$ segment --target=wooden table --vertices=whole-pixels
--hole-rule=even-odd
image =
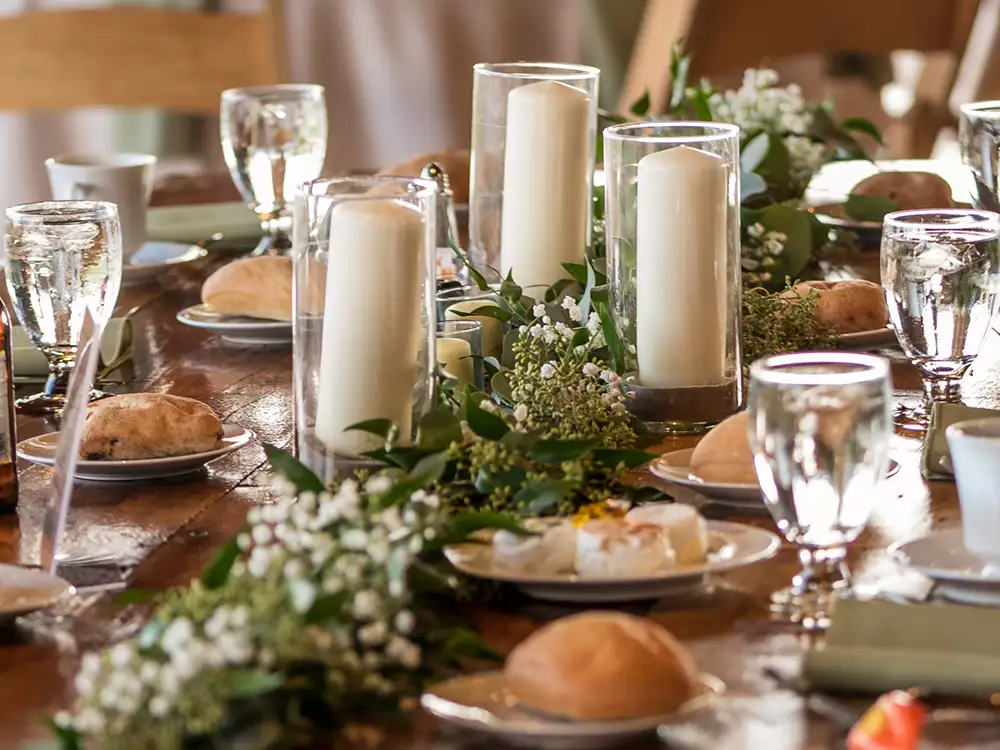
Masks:
[[[70,554],[113,553],[134,563],[130,582],[134,587],[161,589],[185,583],[200,572],[218,546],[236,531],[249,507],[268,501],[262,448],[256,444],[214,462],[206,476],[132,484],[78,484],[64,544]],[[763,672],[765,667],[794,670],[803,644],[799,636],[767,626],[765,603],[770,592],[787,584],[795,569],[795,554],[786,546],[775,559],[724,577],[714,591],[683,601],[664,601],[647,611],[687,643],[703,668],[728,682],[732,727],[722,747],[737,750],[821,749],[830,747],[842,735],[840,730],[806,713],[799,697],[775,687]],[[285,447],[292,437],[291,352],[286,348],[259,350],[237,348],[174,321],[176,311],[197,301],[198,277],[173,277],[158,285],[123,290],[119,310],[141,306],[134,319],[136,333],[135,378],[125,389],[169,392],[204,400],[225,420],[253,429],[261,439]],[[75,604],[75,616],[56,626],[53,639],[9,632],[0,646],[0,747],[7,748],[40,734],[38,715],[68,704],[78,653],[132,633],[141,620],[141,611],[109,609],[107,601],[93,596]],[[878,578],[888,570],[885,546],[958,521],[955,487],[950,483],[924,483],[919,472],[920,443],[895,437],[892,453],[902,469],[880,489],[868,531],[851,549],[851,564],[859,580]],[[21,495],[18,516],[0,519],[0,556],[29,563],[37,558],[40,510],[50,471],[26,464],[21,467]],[[505,612],[473,610],[486,638],[500,649],[509,649],[541,622],[568,612],[564,608],[536,603]],[[967,379],[967,397],[980,404],[1000,407],[1000,336],[991,333],[986,351]],[[1000,728],[935,731],[926,748],[1000,748]],[[428,720],[420,719],[412,737],[396,745],[426,748],[465,747],[439,737]],[[20,439],[55,429],[53,423],[37,418],[20,418]],[[908,364],[894,365],[897,388],[917,389],[918,381]],[[772,528],[768,517],[758,515],[734,519]],[[690,446],[692,438],[665,443],[665,450]]]

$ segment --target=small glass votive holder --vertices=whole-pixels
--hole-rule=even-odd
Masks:
[[[609,283],[614,319],[626,350],[628,409],[654,433],[699,434],[740,409],[743,401],[741,329],[741,298],[739,183],[739,127],[730,124],[695,122],[656,122],[612,126],[604,130],[606,210]]]
[[[437,323],[436,357],[438,364],[445,374],[455,378],[460,386],[470,384],[480,391],[484,386],[484,375],[482,338],[483,326],[480,320],[444,320]]]
[[[501,358],[507,329],[505,323],[498,318],[474,314],[483,308],[488,307],[502,308],[498,295],[491,291],[482,291],[474,284],[443,290],[437,294],[438,320],[445,321],[461,321],[466,320],[479,322],[482,328],[481,337],[482,356]]]
[[[582,263],[591,243],[592,187],[596,142],[597,97],[600,70],[588,66],[551,63],[519,62],[515,63],[478,63],[474,68],[472,142],[470,172],[470,250],[472,263],[492,281],[498,281],[494,269],[504,276],[511,270],[518,285],[549,285],[567,276],[562,262]]]
[[[297,456],[324,481],[369,462],[365,454],[383,447],[385,441],[375,434],[347,428],[368,420],[388,420],[397,426],[397,441],[404,444],[413,438],[421,417],[432,407],[436,380],[435,230],[436,184],[425,180],[395,177],[348,177],[318,180],[304,184],[295,202],[293,236],[294,281],[293,308],[293,375]]]

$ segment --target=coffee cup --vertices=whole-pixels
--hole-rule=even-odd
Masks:
[[[56,200],[95,200],[117,203],[122,235],[123,258],[128,259],[140,249],[146,240],[146,212],[151,196],[153,184],[153,172],[157,159],[154,155],[132,153],[100,156],[68,155],[49,158],[46,162],[52,196]]]
[[[959,497],[964,543],[967,551],[992,565],[1000,565],[1000,417],[960,422],[947,427],[946,434]]]

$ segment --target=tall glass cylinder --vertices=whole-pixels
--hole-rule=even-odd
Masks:
[[[293,237],[294,279],[294,347],[293,368],[297,456],[324,480],[364,464],[366,453],[382,447],[386,441],[376,435],[348,427],[371,420],[387,420],[396,426],[398,443],[410,442],[422,416],[432,406],[436,373],[435,246],[435,210],[437,187],[433,181],[394,177],[355,177],[317,180],[304,185],[295,203]]]
[[[596,143],[596,116],[599,70],[588,66],[548,63],[478,63],[474,68],[473,113],[470,188],[470,249],[473,262],[495,281],[497,270],[504,275],[511,271],[520,286],[549,285],[566,276],[562,262],[582,263],[591,241],[592,185]]]
[[[740,409],[743,399],[741,368],[741,297],[739,183],[739,128],[733,125],[697,122],[664,122],[620,125],[604,130],[608,271],[615,321],[625,347],[630,410],[655,433],[700,433]]]

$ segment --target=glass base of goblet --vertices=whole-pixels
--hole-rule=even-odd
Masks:
[[[17,399],[15,404],[19,412],[27,414],[49,414],[61,412],[65,408],[66,402],[66,392],[47,392],[43,391],[35,394]],[[88,402],[94,402],[113,395],[93,388],[88,397]]]
[[[895,408],[893,417],[895,433],[903,436],[922,439],[929,429],[932,407],[934,402],[953,403],[961,403],[960,377],[937,380],[925,380],[923,384],[924,392],[922,400],[910,399],[899,400]]]
[[[770,600],[771,619],[800,627],[804,630],[824,630],[829,626],[831,605],[836,597],[850,589],[849,572],[844,559],[846,552],[845,548],[834,548],[820,549],[800,548],[799,556],[802,569],[793,577],[791,585],[773,593]]]
[[[251,256],[260,256],[271,255],[278,256],[291,254],[292,244],[288,235],[282,232],[265,234],[252,252]]]

